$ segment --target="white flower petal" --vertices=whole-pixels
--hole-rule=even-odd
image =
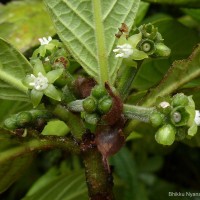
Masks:
[[[195,119],[194,120],[197,125],[200,126],[200,111],[198,110],[196,110],[195,113]]]
[[[133,54],[133,50],[131,45],[129,44],[125,44],[121,45],[117,45],[116,49],[115,49],[112,51],[116,53],[115,57],[118,58],[118,57],[127,58]]]
[[[40,91],[44,90],[48,87],[49,83],[48,79],[46,78],[48,77],[42,76],[44,75],[40,72],[39,72],[37,77],[35,77],[32,73],[31,76],[33,79],[33,81],[29,83],[29,85],[34,87],[36,90],[40,90]]]
[[[48,38],[45,37],[37,39],[40,41],[41,45],[45,45],[49,43],[52,39],[49,35]]]

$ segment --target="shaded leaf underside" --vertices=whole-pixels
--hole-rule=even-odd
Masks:
[[[27,89],[22,83],[22,79],[24,79],[26,75],[26,74],[31,72],[32,68],[30,64],[23,55],[7,42],[4,40],[0,38],[0,98],[2,99],[17,100],[24,101],[28,101],[27,94],[26,95]]]
[[[123,21],[131,28],[139,5],[140,0],[128,0],[124,2],[123,0],[115,0],[105,1],[95,0],[75,1],[57,0],[59,1],[49,0],[44,0],[51,14],[56,28],[59,35],[71,53],[87,72],[89,74],[96,79],[99,83],[103,83],[106,81],[113,83],[116,77],[116,73],[120,65],[121,61],[120,59],[115,59],[114,54],[112,51],[116,40],[115,34]]]

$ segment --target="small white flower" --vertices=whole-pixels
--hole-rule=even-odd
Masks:
[[[46,62],[50,60],[49,57],[46,57],[45,60]]]
[[[121,45],[117,45],[117,48],[112,51],[117,54],[115,55],[116,59],[118,57],[127,58],[133,54],[133,49],[131,45],[129,44],[125,44]]]
[[[32,86],[37,90],[42,91],[40,90],[45,90],[48,86],[49,85],[48,80],[40,71],[38,74],[38,77],[36,77],[32,74],[31,73],[31,77],[33,81],[28,84],[31,86]]]
[[[197,125],[200,126],[200,111],[198,110],[196,110],[195,113],[195,119],[194,120]]]
[[[45,45],[49,43],[52,39],[50,36],[47,38],[45,37],[37,39],[40,41],[41,45]]]
[[[161,102],[159,105],[163,108],[165,109],[166,108],[170,106],[170,104],[169,103],[164,101],[165,102]]]

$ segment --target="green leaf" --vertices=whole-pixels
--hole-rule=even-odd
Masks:
[[[193,18],[199,21],[200,21],[200,9],[188,9],[184,8],[186,9],[182,9],[185,13],[189,15]]]
[[[154,24],[162,35],[164,39],[164,43],[168,46],[169,46],[171,50],[171,54],[169,58],[163,59],[149,59],[144,62],[136,77],[134,81],[133,86],[135,89],[142,90],[148,89],[158,83],[163,77],[174,60],[187,58],[191,53],[194,47],[199,41],[199,37],[197,32],[184,26],[180,23],[173,19],[168,17],[159,15],[157,13],[152,19],[148,21]]]
[[[116,40],[115,33],[117,33],[120,26],[121,28],[121,23],[125,22],[130,29],[133,24],[135,16],[138,8],[140,0],[112,0],[108,1],[92,0],[80,1],[44,0],[51,15],[59,36],[76,60],[80,63],[87,73],[96,79],[100,84],[104,84],[105,80],[111,83],[115,82],[117,71],[121,63],[121,59],[116,59],[112,50],[113,50]]]
[[[139,8],[137,12],[137,14],[135,18],[135,24],[138,25],[141,23],[147,12],[149,7],[149,3],[144,2],[140,2]]]
[[[29,101],[29,100],[26,93],[27,93],[28,88],[23,85],[22,80],[23,79],[25,78],[26,74],[31,72],[32,68],[30,64],[23,55],[7,42],[4,40],[0,38],[0,99],[16,100],[23,101]]]
[[[18,113],[18,112],[32,108],[32,104],[19,101],[0,100],[0,126],[2,126],[2,124],[1,123],[12,114]],[[1,95],[1,91],[0,93]]]
[[[142,0],[150,3],[166,4],[179,6],[192,7],[196,8],[200,7],[200,1],[198,0]]]
[[[76,199],[86,200],[88,199],[87,190],[84,174],[83,172],[73,172],[69,174],[64,174],[57,178],[52,181],[43,187],[34,194],[30,196],[26,196],[23,200],[48,200],[78,200]]]
[[[8,189],[23,173],[27,168],[32,160],[32,154],[27,155],[27,154],[20,156],[12,156],[15,154],[10,154],[11,150],[12,152],[12,147],[13,147],[20,144],[16,139],[10,137],[12,136],[7,134],[9,134],[9,133],[1,129],[0,132],[0,181],[0,193],[1,193]]]
[[[55,34],[54,28],[50,18],[47,12],[45,11],[44,6],[42,1],[35,0],[27,1],[13,1],[5,5],[0,5],[0,37],[7,39],[11,43],[18,48],[23,52],[36,45],[39,44],[38,38],[45,37]]]
[[[147,106],[149,106],[153,104],[158,96],[164,96],[169,94],[176,90],[188,82],[192,80],[200,75],[200,58],[199,60],[200,54],[200,45],[198,45],[194,51],[188,59],[183,60],[179,61],[175,61],[172,66],[168,71],[164,78],[156,88],[152,89],[150,93],[145,97],[143,102],[142,105]]]
[[[147,200],[147,195],[143,190],[142,186],[138,179],[138,170],[135,161],[130,153],[127,148],[122,148],[116,155],[111,158],[111,162],[113,166],[114,164],[115,171],[116,173],[124,183],[125,184],[125,188],[123,192],[123,200],[129,200],[134,198],[134,200],[139,200],[144,199],[142,200]]]
[[[62,121],[56,120],[52,121],[48,122],[48,123],[43,130],[41,134],[44,135],[50,135],[63,136],[67,134],[68,132],[69,134],[69,129],[67,125]],[[58,128],[59,126],[59,130]]]

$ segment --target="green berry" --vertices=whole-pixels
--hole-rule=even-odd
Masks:
[[[16,118],[17,125],[20,127],[22,127],[26,125],[32,121],[32,115],[28,112],[22,112],[18,114]]]
[[[94,87],[91,92],[92,96],[98,99],[99,99],[106,95],[107,93],[106,89],[102,86],[100,85],[98,85]]]
[[[17,128],[16,117],[11,117],[7,119],[4,121],[4,124],[5,128],[10,129],[8,130],[13,130]]]
[[[172,123],[174,124],[172,125],[179,126],[186,126],[188,123],[189,118],[190,120],[190,116],[186,108],[187,107],[181,106],[179,106],[172,110],[171,114],[170,112],[170,118]]]
[[[50,112],[45,110],[32,110],[30,111],[33,121],[38,120],[36,119],[41,118],[48,119],[52,117],[52,116]]]
[[[90,96],[91,97],[87,97],[83,102],[83,106],[84,110],[88,113],[92,113],[96,110],[97,106],[97,102],[96,102],[95,98],[94,98]]]
[[[155,140],[160,144],[165,145],[172,145],[175,140],[176,129],[172,126],[172,125],[168,124],[163,126],[156,132],[155,136]]]
[[[145,52],[146,54],[151,55],[155,52],[155,46],[154,41],[153,41],[149,39],[143,39],[138,43],[137,47],[138,49]]]
[[[171,51],[167,46],[162,43],[157,43],[155,46],[156,51],[155,49],[155,55],[163,57],[168,56],[170,55]]]
[[[99,100],[98,105],[98,109],[101,114],[106,114],[111,109],[112,105],[113,101],[112,103],[112,98],[108,96],[107,96],[103,97],[103,98]]]
[[[164,117],[161,113],[157,112],[153,112],[150,116],[150,121],[154,127],[158,127],[159,126],[163,123]]]
[[[173,96],[172,101],[172,106],[175,107],[180,106],[184,106],[188,105],[189,101],[187,96],[186,96],[182,93],[178,93],[180,94],[175,94],[177,95]]]
[[[86,113],[84,116],[85,120],[88,124],[95,125],[96,125],[99,119],[99,116],[96,114],[95,113],[91,114]]]

